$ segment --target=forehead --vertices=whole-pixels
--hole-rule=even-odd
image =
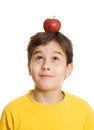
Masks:
[[[33,52],[34,53],[37,51],[46,53],[49,52],[47,53],[59,52],[64,53],[63,49],[58,42],[54,41],[52,41],[48,42],[48,43],[44,45],[40,45],[35,48]]]

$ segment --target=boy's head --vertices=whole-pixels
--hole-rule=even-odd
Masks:
[[[71,42],[66,36],[59,32],[54,33],[52,32],[40,32],[36,34],[30,38],[30,40],[29,44],[27,48],[28,56],[28,63],[30,63],[32,56],[33,53],[35,48],[42,45],[45,45],[51,41],[56,41],[60,46],[64,52],[66,56],[67,61],[67,65],[73,62],[73,47]]]

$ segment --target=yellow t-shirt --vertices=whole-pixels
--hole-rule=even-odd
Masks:
[[[55,104],[49,105],[41,104],[33,100],[28,94],[33,92],[31,90],[29,93],[21,97],[16,99],[7,105],[3,111],[2,114],[0,122],[0,130],[94,130],[94,113],[90,106],[89,107],[88,103],[81,99],[73,95],[69,94],[65,92],[65,98],[61,101]]]

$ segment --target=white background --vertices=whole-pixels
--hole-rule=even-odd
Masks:
[[[31,78],[28,73],[27,62],[27,47],[29,40],[30,36],[31,36],[37,32],[44,31],[43,28],[43,21],[47,18],[53,18],[54,16],[61,21],[62,25],[61,29],[60,31],[66,35],[72,40],[74,48],[74,69],[71,76],[67,79],[65,81],[62,88],[63,89],[82,98],[88,102],[91,106],[93,109],[94,107],[94,89],[93,91],[94,85],[94,57],[93,59],[94,53],[94,7],[93,0],[56,0],[58,1],[52,0],[0,0],[0,115],[2,111],[6,104],[15,98],[20,96],[28,92],[28,90],[33,88],[33,82]]]

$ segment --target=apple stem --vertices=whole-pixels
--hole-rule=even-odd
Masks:
[[[54,15],[53,20],[55,17]]]

